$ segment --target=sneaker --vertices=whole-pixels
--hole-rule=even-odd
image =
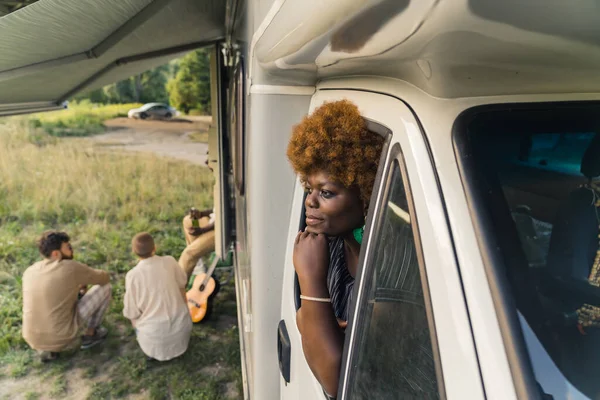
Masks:
[[[104,341],[108,333],[106,328],[100,326],[96,328],[95,334],[90,336],[86,335],[82,335],[81,349],[87,349],[92,347]]]
[[[40,357],[40,361],[43,363],[45,363],[53,361],[57,359],[59,353],[55,352],[43,351],[41,351],[38,353]]]

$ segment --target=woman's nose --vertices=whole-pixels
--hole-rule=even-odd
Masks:
[[[318,200],[315,192],[314,191],[312,192],[307,194],[305,201],[305,207],[308,208],[318,208]]]

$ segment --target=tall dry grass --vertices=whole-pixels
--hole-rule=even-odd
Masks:
[[[26,120],[13,120],[4,124],[0,137],[0,220],[18,220],[24,223],[42,221],[48,224],[88,220],[128,221],[143,218],[158,220],[168,220],[180,214],[185,207],[194,204],[209,204],[212,193],[212,178],[204,168],[178,162],[167,161],[152,155],[134,155],[112,154],[95,150],[85,139],[73,139],[62,141],[46,137],[37,129],[30,126]]]
[[[88,138],[56,138],[30,122],[32,117],[0,119],[0,373],[2,364],[2,355],[13,350],[26,348],[20,334],[21,312],[21,295],[20,280],[25,269],[40,258],[34,242],[44,230],[52,229],[65,230],[71,235],[77,260],[94,267],[104,269],[114,274],[114,301],[107,318],[114,325],[121,323],[123,283],[124,274],[136,263],[130,249],[131,237],[142,230],[152,233],[157,241],[159,254],[178,257],[185,245],[180,223],[187,208],[193,205],[202,208],[212,205],[213,179],[208,170],[203,167],[150,155],[123,153],[110,153],[94,147]]]

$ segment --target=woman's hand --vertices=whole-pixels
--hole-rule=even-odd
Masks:
[[[299,232],[296,238],[294,247],[293,260],[294,266],[299,280],[302,293],[309,296],[322,297],[329,297],[326,288],[327,273],[329,265],[329,246],[327,237],[322,234],[314,234],[307,232]],[[326,293],[322,293],[324,288]]]

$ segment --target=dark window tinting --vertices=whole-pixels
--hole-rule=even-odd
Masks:
[[[596,257],[599,248],[600,198],[600,106],[580,103],[571,105],[519,106],[506,110],[496,107],[474,110],[463,115],[455,127],[457,156],[462,159],[462,174],[471,197],[471,209],[484,237],[484,251],[495,256],[488,258],[493,265],[488,265],[507,286],[498,292],[505,297],[502,304],[517,307],[566,379],[591,398],[600,398],[600,280],[600,259]],[[520,351],[522,359],[529,363],[527,351]],[[514,324],[513,328],[520,329],[520,325]]]

